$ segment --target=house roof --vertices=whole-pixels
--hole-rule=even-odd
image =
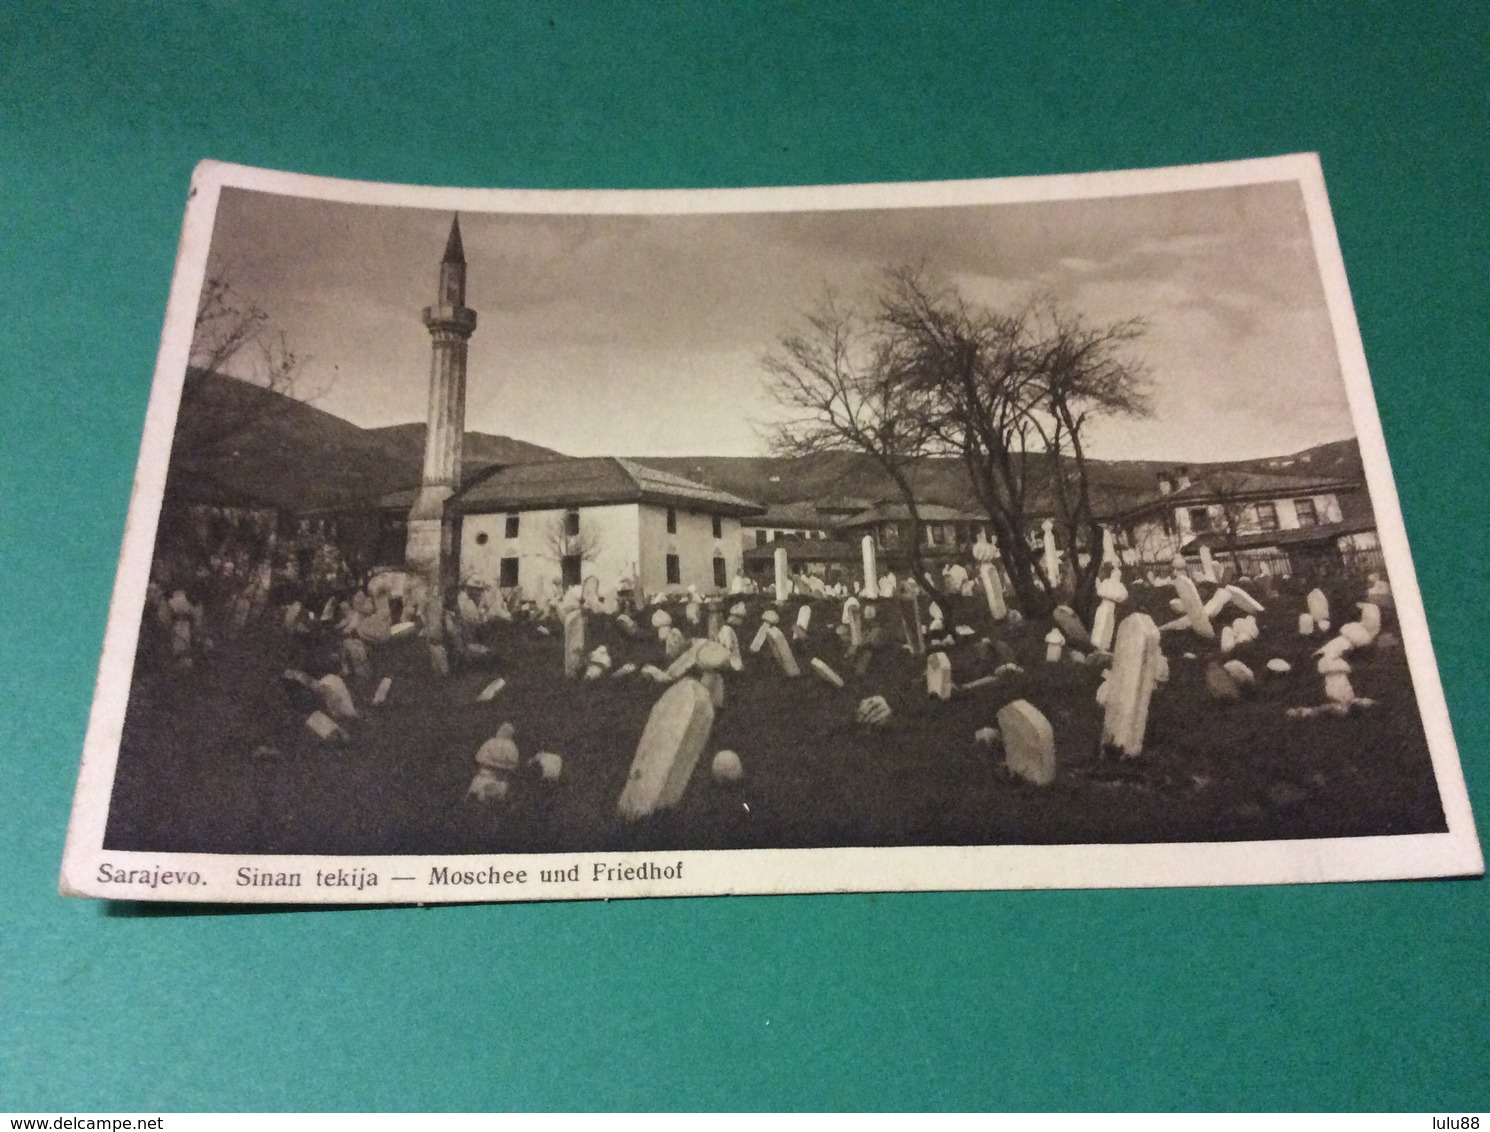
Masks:
[[[1119,520],[1130,519],[1152,511],[1165,511],[1173,508],[1236,501],[1251,501],[1285,498],[1359,487],[1359,481],[1342,479],[1309,478],[1243,471],[1223,471],[1199,476],[1185,487],[1150,497],[1113,517]]]
[[[1374,519],[1369,517],[1307,527],[1284,529],[1240,535],[1236,538],[1236,549],[1243,550],[1277,547],[1284,548],[1332,541],[1339,537],[1377,529]],[[1214,551],[1224,551],[1230,548],[1225,533],[1211,531],[1197,535],[1180,547],[1180,553],[1195,553],[1203,545],[1208,546]]]
[[[761,505],[720,490],[622,458],[612,457],[587,457],[505,466],[465,485],[457,497],[457,508],[466,513],[533,510],[641,502],[681,506],[714,513],[744,516],[760,514],[766,509]],[[398,505],[391,497],[384,497],[381,506]]]
[[[909,506],[903,502],[882,502],[838,523],[839,528],[850,529],[886,521],[910,521],[911,517]],[[976,512],[962,510],[935,503],[921,503],[916,507],[921,522],[988,522],[987,516]]]
[[[826,529],[837,524],[840,519],[831,513],[825,513],[820,504],[814,501],[801,501],[788,503],[773,503],[763,514],[750,518],[750,525],[755,527],[770,528]]]

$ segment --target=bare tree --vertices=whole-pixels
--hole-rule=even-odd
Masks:
[[[1255,508],[1247,494],[1247,477],[1243,472],[1223,470],[1206,475],[1205,482],[1207,491],[1219,513],[1219,529],[1212,528],[1222,539],[1233,566],[1238,574],[1243,573],[1238,542],[1244,529],[1255,520]]]
[[[903,268],[892,271],[879,316],[893,331],[894,370],[902,383],[919,393],[911,399],[932,439],[928,447],[959,457],[1000,542],[1006,570],[1024,608],[1048,612],[1064,595],[1058,582],[1039,571],[1030,534],[1041,515],[1048,512],[1060,533],[1073,575],[1072,603],[1084,618],[1093,610],[1102,536],[1094,517],[1085,442],[1090,421],[1105,416],[1146,414],[1146,371],[1127,351],[1143,332],[1136,320],[1095,327],[1044,298],[1010,315],[969,304],[955,289],[929,281],[923,272]]]
[[[301,381],[305,359],[291,348],[283,332],[274,327],[267,311],[240,294],[221,276],[207,278],[200,294],[187,376],[182,391],[173,458],[187,468],[199,468],[219,456],[231,441],[283,410],[286,397],[309,399]],[[223,379],[237,378],[237,384]]]
[[[554,515],[544,532],[544,544],[551,557],[562,565],[567,558],[578,558],[582,573],[584,564],[597,560],[601,552],[603,541],[593,526],[580,516],[571,531],[571,514]]]
[[[772,428],[771,444],[775,454],[797,458],[833,451],[854,451],[869,456],[895,485],[909,511],[911,523],[910,552],[912,570],[918,578],[926,573],[921,551],[922,524],[912,476],[916,461],[927,453],[930,437],[921,392],[902,378],[886,327],[842,308],[831,294],[817,311],[807,316],[805,330],[783,336],[775,350],[762,358],[769,396],[790,415]]]

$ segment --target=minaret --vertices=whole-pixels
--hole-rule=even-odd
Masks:
[[[440,265],[437,303],[423,309],[423,320],[432,338],[426,444],[421,487],[408,518],[406,567],[421,573],[437,584],[431,587],[442,594],[453,562],[453,526],[446,513],[446,502],[460,487],[463,442],[467,354],[467,343],[477,324],[476,312],[465,306],[466,266],[457,216],[452,222],[445,253]]]

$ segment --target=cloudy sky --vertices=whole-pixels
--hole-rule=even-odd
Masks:
[[[886,210],[655,217],[461,214],[471,305],[480,319],[469,353],[467,426],[582,455],[754,455],[766,452],[762,431],[777,414],[762,385],[761,356],[830,290],[847,299],[867,295],[886,266],[919,263],[956,284],[969,299],[1004,309],[1044,291],[1096,323],[1141,316],[1148,325],[1138,350],[1154,378],[1154,415],[1148,420],[1103,423],[1092,432],[1093,456],[1200,461],[1282,454],[1354,434],[1300,192],[1293,182],[1094,200]],[[208,268],[265,310],[297,351],[309,357],[302,383],[319,407],[366,427],[424,419],[431,342],[419,312],[432,301],[450,213],[305,200],[229,188],[222,192]]]

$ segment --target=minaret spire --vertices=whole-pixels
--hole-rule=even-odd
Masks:
[[[453,526],[445,503],[460,488],[468,341],[477,326],[476,312],[465,305],[466,267],[458,217],[454,217],[438,276],[437,303],[423,309],[423,320],[432,338],[425,458],[420,492],[409,514],[406,564],[430,578],[432,597],[442,594],[454,561]],[[434,614],[434,634],[438,634],[439,613]]]

